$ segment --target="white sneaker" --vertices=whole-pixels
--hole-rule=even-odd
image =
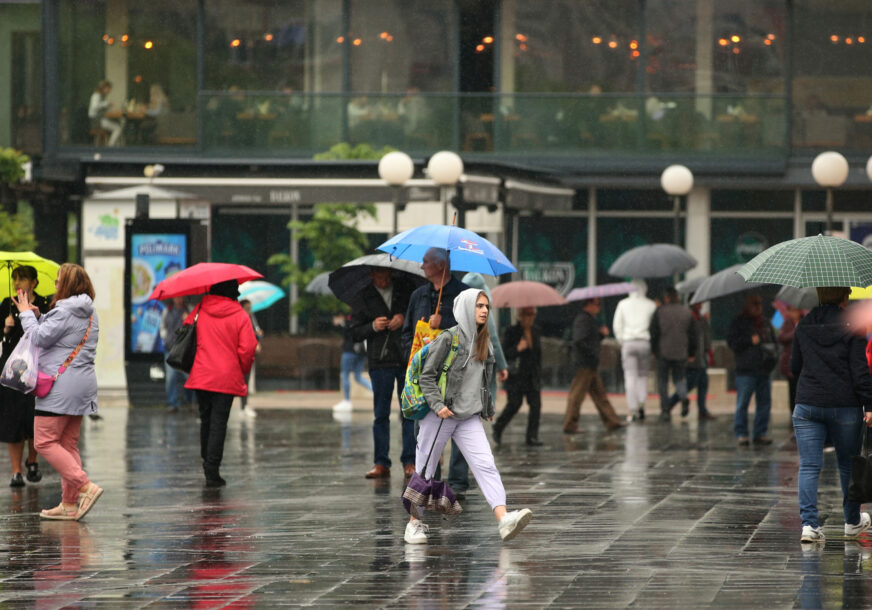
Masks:
[[[506,513],[499,523],[499,532],[502,540],[507,541],[513,538],[525,528],[532,518],[532,512],[527,508]]]
[[[869,529],[872,524],[872,520],[869,513],[861,513],[859,524],[851,525],[846,523],[844,526],[844,532],[846,537],[854,538]]]
[[[251,419],[253,419],[257,417],[257,415],[256,410],[249,406],[245,406],[247,407],[243,410],[244,415]]]
[[[347,400],[343,400],[333,406],[333,410],[339,412],[348,412],[352,411],[352,403]]]
[[[420,520],[415,519],[410,521],[409,521],[406,527],[404,537],[405,542],[409,544],[427,544],[427,534],[429,531],[429,527]]]
[[[825,540],[825,536],[820,527],[815,528],[809,525],[806,525],[802,527],[801,542],[804,543],[821,542]]]

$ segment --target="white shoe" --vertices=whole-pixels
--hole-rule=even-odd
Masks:
[[[859,524],[851,525],[846,523],[844,526],[844,532],[846,537],[854,538],[869,529],[872,524],[872,520],[869,513],[861,513]]]
[[[427,534],[429,531],[429,527],[420,520],[414,519],[409,521],[406,527],[404,537],[405,542],[409,544],[427,544]]]
[[[532,518],[532,512],[527,508],[510,512],[504,515],[499,524],[499,532],[502,540],[507,541],[512,539],[525,528]]]
[[[347,400],[343,400],[333,406],[333,410],[338,412],[341,411],[349,412],[352,411],[352,403]]]
[[[252,419],[256,418],[257,416],[256,410],[249,406],[248,406],[244,409],[243,410],[243,414],[249,418]]]
[[[820,527],[815,528],[809,525],[806,525],[802,527],[801,542],[804,543],[822,542],[826,539]]]

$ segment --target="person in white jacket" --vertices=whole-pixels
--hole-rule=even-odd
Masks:
[[[647,297],[647,285],[644,280],[637,279],[631,281],[637,289],[618,303],[613,320],[613,329],[616,340],[620,343],[628,412],[627,420],[644,419],[644,407],[648,392],[648,375],[650,367],[651,351],[649,325],[656,309],[656,303]]]

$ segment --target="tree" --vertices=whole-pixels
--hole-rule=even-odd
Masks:
[[[0,148],[0,203],[2,207],[0,211],[0,250],[18,251],[27,250],[35,250],[37,243],[34,237],[34,230],[32,210],[28,207],[21,211],[11,212],[17,208],[18,198],[13,187],[25,176],[24,165],[31,160],[28,156],[12,148]]]

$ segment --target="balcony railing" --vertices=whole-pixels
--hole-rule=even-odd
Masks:
[[[375,147],[390,146],[412,153],[428,153],[441,149],[453,149],[472,154],[569,156],[606,154],[635,156],[674,153],[783,157],[790,148],[785,97],[722,95],[511,94],[289,94],[270,92],[225,92],[209,91],[200,93],[196,111],[173,111],[157,116],[136,115],[118,117],[125,122],[123,148],[169,147],[192,150],[206,156],[252,155],[256,156],[309,157],[339,142],[367,143]],[[105,139],[94,133],[69,140],[75,146],[105,146]]]

